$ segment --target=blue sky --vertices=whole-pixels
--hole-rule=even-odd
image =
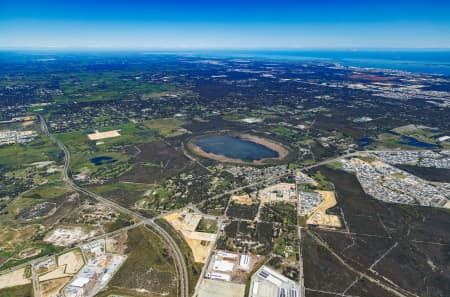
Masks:
[[[402,1],[327,0],[305,1],[301,0],[255,1],[215,0],[206,1],[184,0],[148,1],[82,0],[77,1],[51,0],[32,1],[10,0],[0,0],[0,48],[65,48],[172,49],[285,48],[450,48],[450,1]]]

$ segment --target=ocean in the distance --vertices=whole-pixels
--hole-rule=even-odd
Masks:
[[[335,62],[345,66],[352,66],[368,68],[392,69],[411,72],[433,74],[450,75],[450,50],[300,50],[287,50],[283,51],[279,50],[255,51],[247,50],[249,51],[218,51],[202,52],[202,54],[206,54],[211,57],[228,57],[245,58],[249,59],[254,58],[272,60],[285,60],[325,62]]]

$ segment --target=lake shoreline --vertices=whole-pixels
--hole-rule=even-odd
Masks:
[[[259,165],[263,165],[272,162],[280,161],[287,157],[290,152],[282,145],[270,140],[253,135],[247,134],[238,134],[236,135],[232,135],[240,138],[246,140],[262,145],[278,153],[278,157],[270,158],[264,158],[257,160],[249,161],[245,161],[237,158],[233,158],[218,154],[207,152],[205,151],[194,142],[189,140],[188,145],[189,149],[193,151],[198,156],[206,158],[225,163],[250,164]]]

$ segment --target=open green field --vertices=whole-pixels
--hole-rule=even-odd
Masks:
[[[59,250],[61,248],[54,246],[54,245],[41,242],[37,242],[30,244],[31,243],[26,243],[26,248],[35,248],[40,250],[40,252],[36,255],[31,257],[25,258],[11,258],[0,266],[0,270],[2,270],[14,267],[27,262],[33,259],[53,254]]]
[[[276,126],[278,127],[271,128],[270,131],[274,133],[284,137],[291,138],[297,135],[297,132],[294,131],[282,126]]]
[[[114,183],[88,187],[90,190],[100,195],[104,196],[117,202],[122,205],[130,208],[134,208],[137,201],[143,198],[145,192],[153,188],[155,186],[151,185],[134,183],[122,182],[118,182]]]
[[[19,144],[4,146],[0,146],[0,164],[4,169],[13,170],[25,167],[34,162],[47,161],[56,161],[62,159],[61,150],[52,141],[51,139],[45,136],[37,136],[34,140],[27,144]]]
[[[31,283],[27,285],[19,286],[6,288],[4,289],[0,289],[0,297],[32,297],[33,295],[33,289]]]
[[[24,199],[25,198],[40,199],[47,200],[57,198],[62,196],[73,191],[62,181],[58,181],[50,183],[40,186],[39,186],[23,194]]]
[[[174,118],[163,118],[161,119],[146,121],[144,124],[145,127],[149,128],[158,132],[158,134],[164,137],[173,137],[178,136],[184,133],[181,127],[183,124],[183,122]]]

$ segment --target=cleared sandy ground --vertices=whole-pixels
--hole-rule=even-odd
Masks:
[[[195,262],[200,263],[206,263],[209,253],[212,247],[213,242],[211,241],[203,241],[191,239],[187,238],[186,241],[193,253],[194,259]]]
[[[25,268],[22,268],[3,275],[0,275],[0,289],[28,284],[31,283],[31,279],[26,279],[24,278],[25,274]]]
[[[231,196],[232,201],[236,203],[236,204],[243,205],[247,205],[251,206],[253,203],[252,199],[251,198],[248,194],[244,194],[242,195],[235,195]]]
[[[342,227],[339,217],[334,215],[330,215],[326,214],[326,210],[336,205],[336,199],[333,191],[316,191],[321,195],[323,200],[307,220],[307,224],[317,225],[327,227],[338,228]]]
[[[72,227],[66,226],[64,227],[60,227],[51,231],[47,235],[44,239],[44,241],[60,246],[71,246],[71,245],[85,240],[98,234],[96,231],[85,232],[82,227]]]
[[[245,292],[245,284],[240,284],[222,281],[208,279],[204,279],[199,289],[198,297],[240,297],[244,296]]]
[[[72,275],[65,273],[66,266],[57,266],[59,267],[52,271],[39,276],[39,281],[42,282],[54,279],[56,279],[64,277],[71,277]]]
[[[202,217],[201,215],[197,214],[185,214],[186,216],[187,217],[183,218],[182,213],[176,213],[170,214],[164,217],[177,231],[195,231]]]
[[[83,258],[80,251],[78,250],[73,250],[58,257],[58,265],[60,266],[64,266],[65,264],[65,273],[72,274],[76,274],[79,270],[84,264]]]
[[[56,296],[65,285],[69,282],[71,278],[69,277],[62,277],[64,278],[60,278],[46,281],[40,283],[40,296],[43,297],[51,297]]]
[[[95,133],[89,134],[87,135],[90,140],[98,140],[103,139],[116,137],[121,136],[119,132],[121,130],[110,130],[112,131],[100,132],[96,131]]]
[[[199,221],[195,220],[197,223],[195,226],[184,220],[181,213],[173,213],[164,217],[174,228],[182,234],[184,239],[191,249],[194,257],[194,261],[200,263],[205,263],[207,259],[209,253],[216,238],[216,234],[209,233],[203,232],[195,232],[196,227]],[[202,216],[194,214],[193,216]]]
[[[215,160],[221,162],[235,163],[244,164],[252,163],[253,164],[263,164],[272,161],[281,160],[285,158],[290,152],[280,144],[277,143],[270,140],[247,134],[242,134],[238,136],[242,139],[248,140],[265,146],[277,152],[279,156],[276,158],[266,158],[259,160],[255,160],[252,162],[247,162],[239,159],[231,158],[225,156],[212,153],[205,152],[198,146],[195,143],[191,142],[188,143],[189,148],[193,151],[199,156]]]
[[[121,255],[125,254],[127,237],[128,237],[128,233],[126,232],[122,232],[118,234],[111,237],[107,237],[106,242],[106,251],[110,253],[121,254]]]

